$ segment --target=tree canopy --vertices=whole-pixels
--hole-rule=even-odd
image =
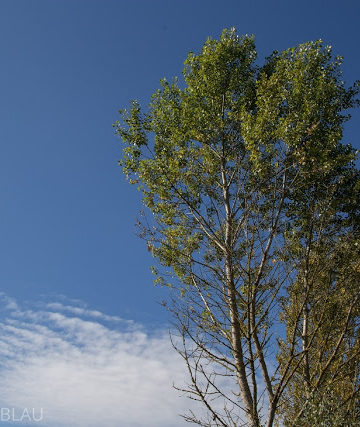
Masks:
[[[355,163],[357,152],[350,144],[342,144],[343,125],[350,118],[349,110],[358,104],[359,83],[347,88],[341,77],[341,57],[333,57],[331,49],[320,40],[302,44],[282,52],[274,52],[259,66],[253,36],[240,37],[232,30],[224,30],[219,40],[208,39],[199,54],[190,52],[185,62],[183,81],[162,79],[160,89],[155,92],[145,112],[134,100],[129,110],[120,110],[121,118],[115,126],[125,145],[120,163],[128,180],[142,191],[144,204],[154,214],[141,224],[141,234],[160,266],[153,268],[156,282],[170,286],[172,299],[170,309],[175,317],[179,337],[174,336],[173,343],[184,359],[189,373],[188,395],[204,403],[205,414],[185,413],[185,420],[205,426],[271,426],[278,422],[291,426],[319,425],[332,417],[329,425],[354,425],[360,414],[359,394],[360,380],[359,298],[360,258],[360,175]]]

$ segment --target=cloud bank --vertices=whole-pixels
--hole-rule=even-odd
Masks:
[[[171,347],[167,333],[163,331],[149,333],[133,322],[75,305],[52,302],[36,308],[21,308],[15,300],[0,294],[2,312],[0,322],[0,408],[12,408],[19,419],[25,408],[34,408],[37,419],[42,415],[42,421],[31,422],[25,417],[22,424],[39,425],[50,427],[95,427],[174,427],[187,425],[178,414],[186,412],[190,402],[171,387],[174,382],[181,385],[184,381],[185,366]]]

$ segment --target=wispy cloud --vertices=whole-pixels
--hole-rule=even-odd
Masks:
[[[43,308],[23,308],[14,300],[1,293],[0,297],[4,309],[0,323],[0,403],[2,408],[34,408],[38,411],[43,408],[43,424],[48,427],[63,426],[89,427],[93,426],[114,427],[154,426],[158,427],[181,426],[186,425],[178,414],[186,411],[190,402],[172,388],[173,382],[182,383],[184,379],[184,365],[170,345],[167,333],[163,331],[147,333],[140,325],[87,308],[53,302],[45,304]]]
[[[66,312],[79,316],[84,317],[88,317],[100,320],[114,322],[119,322],[134,323],[130,320],[125,320],[117,316],[110,316],[96,310],[91,310],[83,307],[68,305],[56,302],[46,304],[46,307],[51,310]]]

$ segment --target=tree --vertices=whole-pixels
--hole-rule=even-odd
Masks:
[[[185,63],[184,82],[161,80],[161,87],[153,96],[147,112],[143,113],[135,100],[129,111],[121,110],[121,120],[114,125],[125,143],[124,154],[120,163],[129,182],[138,185],[153,216],[141,223],[141,235],[146,239],[148,248],[161,264],[161,269],[154,268],[155,281],[171,288],[171,308],[179,335],[173,339],[174,345],[186,362],[190,382],[185,391],[190,397],[203,402],[206,414],[184,414],[185,420],[204,426],[241,426],[273,425],[277,422],[298,426],[307,424],[313,416],[326,417],[325,411],[314,415],[313,406],[320,402],[350,422],[359,415],[360,356],[359,335],[359,239],[360,175],[355,166],[356,152],[351,146],[341,144],[343,124],[350,118],[346,111],[357,104],[358,84],[346,89],[341,79],[341,57],[332,58],[331,49],[319,41],[306,43],[279,53],[274,51],[261,67],[255,64],[256,52],[253,37],[246,36],[239,38],[233,29],[223,31],[219,40],[208,39],[199,54],[190,53]]]

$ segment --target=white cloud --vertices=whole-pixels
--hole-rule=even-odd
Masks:
[[[119,322],[124,321],[128,323],[134,323],[131,321],[125,320],[117,316],[110,316],[96,310],[90,310],[86,308],[76,306],[66,305],[57,302],[55,303],[48,303],[47,308],[54,310],[63,311],[82,316],[83,317],[87,317],[94,318],[105,321]]]
[[[2,305],[5,309],[17,311],[18,310],[18,306],[14,298],[9,297],[9,296],[2,292],[0,292],[0,301]]]
[[[186,412],[190,402],[171,387],[173,383],[183,384],[185,369],[183,363],[171,347],[167,333],[162,331],[147,333],[139,325],[83,307],[55,303],[45,304],[43,309],[21,309],[13,299],[1,294],[2,301],[7,310],[0,323],[0,408],[15,408],[15,412],[19,418],[24,408],[35,408],[36,418],[42,415],[39,408],[43,408],[43,421],[35,424],[50,427],[60,426],[89,427],[93,426],[112,427],[170,427],[187,425],[178,414]]]

